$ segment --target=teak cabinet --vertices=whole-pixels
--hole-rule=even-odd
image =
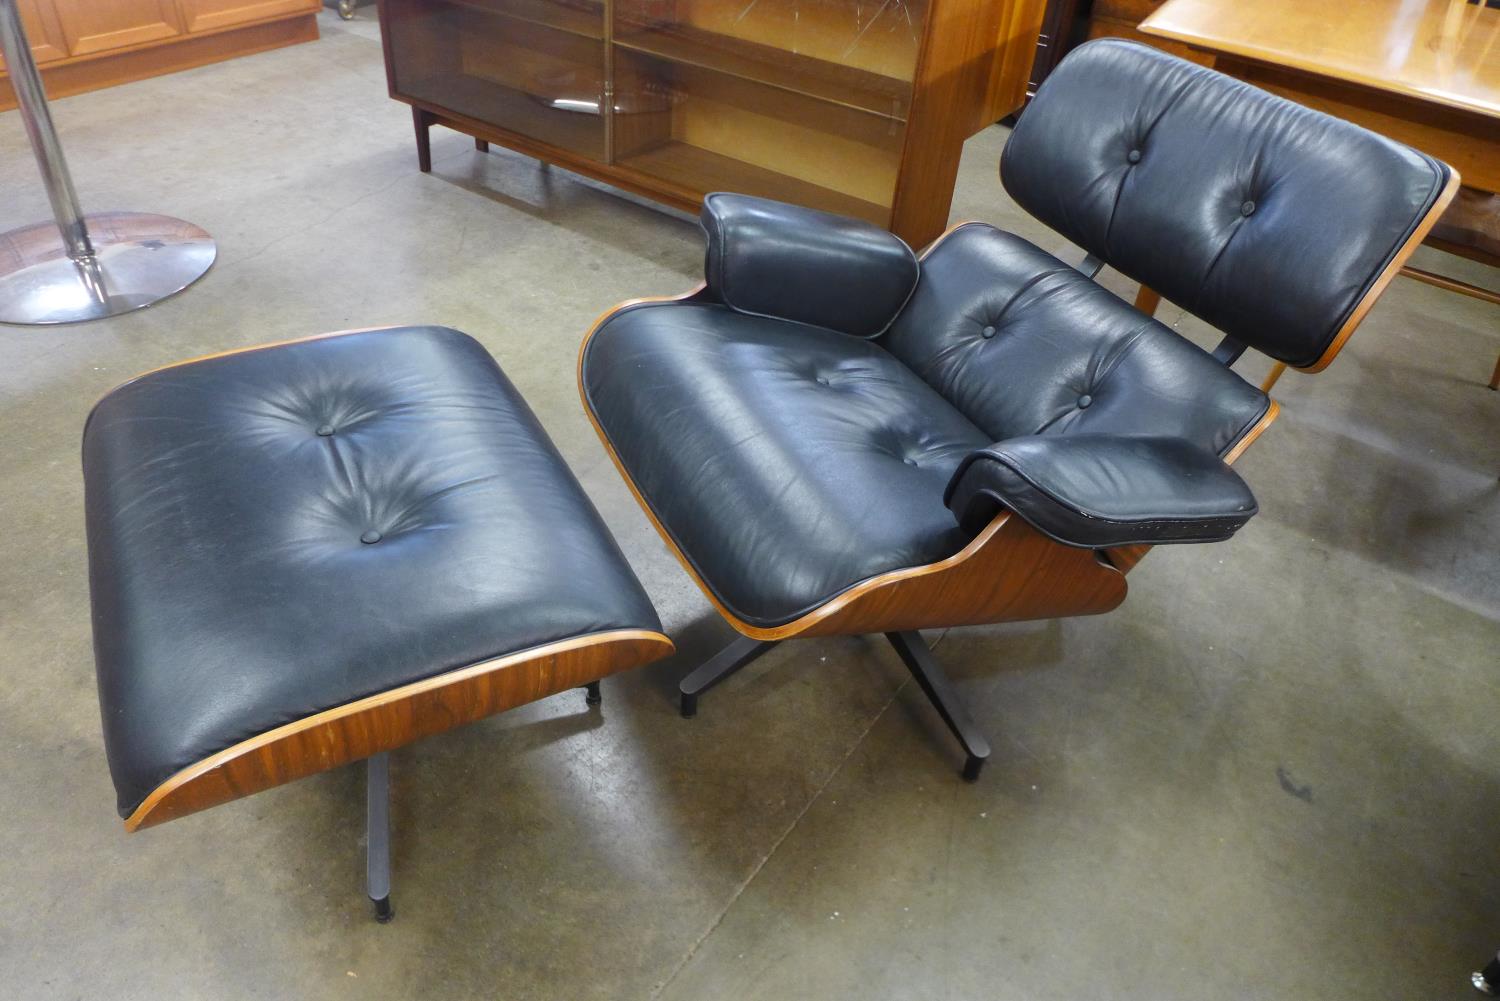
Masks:
[[[18,8],[49,96],[58,97],[317,38],[316,15],[322,0],[18,0]],[[0,60],[0,111],[15,107],[15,98]]]
[[[390,95],[413,106],[422,168],[427,169],[426,128],[439,123],[693,212],[709,191],[729,190],[761,195],[868,219],[920,246],[945,229],[962,143],[970,135],[1022,105],[1046,0],[452,0],[380,0],[380,12]]]

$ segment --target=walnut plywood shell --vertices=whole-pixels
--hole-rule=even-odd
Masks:
[[[1459,174],[1450,168],[1448,181],[1428,212],[1418,223],[1359,301],[1318,360],[1301,370],[1311,373],[1319,372],[1326,368],[1338,354],[1373,306],[1435,226],[1457,194],[1461,183]]]
[[[937,563],[892,571],[860,582],[813,611],[784,625],[768,628],[749,625],[723,607],[698,580],[721,614],[742,634],[759,640],[781,640],[800,636],[851,635],[1098,614],[1113,610],[1124,600],[1127,589],[1124,574],[1093,551],[1060,545],[1034,530],[1022,520],[1006,512],[999,515],[958,554]]]
[[[649,630],[617,630],[567,639],[455,670],[329,709],[240,742],[176,773],[155,789],[125,821],[127,831],[139,830],[410,743],[415,741],[669,655],[675,647],[665,635]]]

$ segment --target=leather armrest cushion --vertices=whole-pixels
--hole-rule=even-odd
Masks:
[[[972,528],[986,523],[1002,505],[1057,542],[1076,547],[1101,548],[1124,545],[1214,542],[1228,539],[1259,510],[1255,498],[1243,480],[1215,453],[1182,438],[1079,433],[1018,437],[969,454],[951,478],[944,500],[962,524]]]
[[[724,304],[739,312],[805,323],[862,337],[875,337],[888,327],[914,291],[920,269],[913,251],[897,237],[874,224],[762,198],[721,192],[706,195],[700,217],[708,238],[705,272],[708,286]]]

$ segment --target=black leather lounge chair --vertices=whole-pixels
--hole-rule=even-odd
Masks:
[[[1452,197],[1459,179],[1445,164],[1379,136],[1143,46],[1108,39],[1079,47],[1049,78],[1009,138],[1000,171],[1015,202],[1105,264],[1158,291],[1226,335],[1210,354],[1029,242],[986,224],[960,224],[918,257],[899,239],[869,224],[732,193],[705,198],[706,284],[681,298],[626,302],[600,319],[580,352],[580,391],[602,439],[670,547],[741,638],[681,682],[683,715],[693,715],[698,695],[781,639],[884,631],[967,751],[964,777],[974,779],[989,752],[916,629],[1109,612],[1124,599],[1126,574],[1151,545],[1226,540],[1257,511],[1252,493],[1228,465],[1273,421],[1277,404],[1229,368],[1247,346],[1310,372],[1326,367]]]

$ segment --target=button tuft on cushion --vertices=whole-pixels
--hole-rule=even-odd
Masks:
[[[1085,393],[1079,396],[1077,402],[1078,408],[1083,409],[1088,408],[1093,401],[1091,395]]]
[[[982,338],[989,339],[994,337],[996,333],[996,328],[992,325],[986,325],[981,332]]]
[[[1253,200],[1245,200],[1240,207],[1240,214],[1244,217],[1248,217],[1255,211],[1256,205]]]
[[[1142,155],[1141,151],[1138,149],[1133,149],[1128,152],[1127,159],[1129,163],[1134,164],[1140,162]]]
[[[382,540],[383,536],[379,531],[372,529],[364,532],[360,537],[361,542],[367,544],[372,544],[377,543]]]
[[[326,437],[333,435],[335,431],[334,427],[328,424],[324,424],[316,427],[316,435]]]

